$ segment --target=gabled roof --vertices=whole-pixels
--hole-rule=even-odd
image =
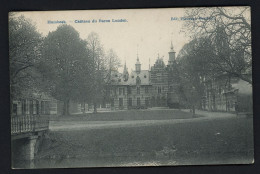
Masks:
[[[158,58],[155,63],[152,67],[151,69],[162,69],[166,67],[164,62],[162,58]]]
[[[136,85],[136,78],[139,77],[141,81],[140,85],[149,85],[150,83],[149,74],[149,70],[141,70],[141,72],[139,73],[135,72],[137,71],[132,71],[130,74],[128,81],[128,84],[131,85]]]

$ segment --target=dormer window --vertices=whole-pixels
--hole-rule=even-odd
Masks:
[[[137,76],[136,81],[137,86],[138,85],[141,84],[141,80],[139,76]]]

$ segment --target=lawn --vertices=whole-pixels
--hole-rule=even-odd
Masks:
[[[36,167],[44,168],[45,167],[88,167],[111,166],[120,166],[159,165],[189,165],[212,164],[228,164],[251,163],[253,159],[253,137],[252,118],[241,118],[231,117],[233,118],[211,119],[201,121],[172,124],[151,125],[143,127],[120,127],[100,129],[88,129],[64,131],[50,131],[49,135],[44,139],[43,144],[40,148],[35,161]],[[160,119],[190,118],[190,113],[186,113],[176,110],[174,114],[168,111],[164,111],[146,112],[140,115],[140,111],[134,111],[134,119],[158,119],[158,113],[162,118]],[[119,113],[113,114],[101,113],[96,115],[86,116],[75,116],[74,121],[82,118],[82,122],[90,120],[104,120],[108,119],[121,120],[129,120],[129,113],[125,111],[123,115]],[[63,120],[69,120],[72,118],[63,118]]]
[[[126,110],[122,111],[106,112],[95,113],[82,114],[67,116],[60,116],[57,118],[52,118],[52,120],[57,121],[113,121],[134,120],[158,120],[179,119],[185,119],[192,118],[192,114],[188,112],[184,112],[180,110],[168,109],[164,109],[166,110]],[[198,114],[197,117],[201,117]]]

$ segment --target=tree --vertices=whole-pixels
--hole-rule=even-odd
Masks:
[[[103,103],[109,100],[111,84],[111,72],[116,69],[118,69],[121,65],[121,63],[118,57],[115,52],[111,49],[105,54],[99,38],[98,34],[94,32],[93,32],[88,35],[87,42],[88,43],[87,47],[90,52],[90,56],[92,61],[93,61],[93,67],[92,78],[93,82],[91,88],[92,100],[94,107],[94,113],[98,112],[97,111],[97,104],[99,103]]]
[[[92,65],[87,66],[86,60],[89,56],[86,48],[86,42],[79,38],[79,34],[74,28],[68,25],[60,25],[56,31],[50,32],[44,41],[43,46],[42,52],[41,71],[43,72],[44,76],[45,83],[53,97],[64,102],[63,113],[65,115],[69,115],[69,104],[71,99],[75,99],[75,96],[77,96],[81,79],[82,81],[82,70],[87,69]],[[87,74],[84,75],[88,78]]]
[[[196,20],[186,20],[184,25],[184,29],[187,34],[191,34],[192,38],[200,38],[202,37],[207,38],[211,41],[210,45],[214,45],[212,48],[214,52],[214,56],[211,57],[211,63],[212,70],[221,74],[226,73],[232,76],[237,77],[248,82],[252,85],[252,63],[251,40],[251,28],[250,11],[250,7],[215,7],[213,8],[195,8],[186,10],[186,18],[191,18]]]
[[[38,33],[34,24],[23,16],[15,17],[15,15],[11,15],[9,19],[9,45],[10,67],[10,78],[11,96],[11,100],[17,99],[21,98],[26,97],[34,91],[37,91],[41,85],[41,76],[38,71],[37,67],[41,56],[40,50],[42,45],[42,36]]]
[[[105,63],[107,73],[106,76],[106,82],[107,84],[111,83],[111,73],[113,70],[117,70],[120,66],[121,68],[121,62],[117,55],[114,51],[115,50],[111,49],[107,52],[106,56]]]
[[[189,107],[193,111],[193,115],[195,115],[195,107],[200,108],[202,107],[201,100],[202,95],[203,97],[204,91],[204,82],[205,78],[208,78],[215,75],[211,68],[211,63],[210,58],[214,54],[207,38],[197,38],[199,39],[194,39],[190,42],[185,45],[181,50],[177,58],[178,62],[178,66],[176,66],[179,77],[174,79],[178,79],[179,87],[179,91],[181,102],[185,105]]]
[[[92,100],[93,95],[92,94],[93,89],[90,89],[93,87],[92,84],[94,80],[93,77],[94,68],[93,67],[93,62],[90,56],[90,52],[91,51],[87,50],[87,55],[82,61],[80,65],[78,66],[77,71],[78,77],[75,82],[75,87],[74,94],[71,99],[77,102],[80,102],[83,107],[83,113],[85,113],[85,107],[86,103],[90,103]]]
[[[98,34],[94,32],[93,32],[89,34],[87,39],[88,47],[88,48],[90,51],[91,60],[93,61],[93,69],[92,76],[93,82],[91,88],[92,99],[94,107],[94,113],[98,112],[97,111],[97,105],[103,98],[105,91],[105,70],[106,72],[105,63],[105,58],[103,48],[100,42],[100,40]]]
[[[105,101],[111,101],[110,96],[110,92],[112,89],[112,71],[118,70],[119,67],[121,67],[121,62],[117,55],[112,48],[107,53],[105,57],[106,57],[105,62],[106,71],[105,78],[106,92],[104,98]]]

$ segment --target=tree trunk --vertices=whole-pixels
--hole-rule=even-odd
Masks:
[[[97,113],[97,103],[95,102],[93,103],[94,107],[94,113]]]
[[[200,101],[199,104],[199,108],[197,109],[202,110],[202,101]]]
[[[193,104],[192,109],[192,117],[195,117],[195,106]]]
[[[63,111],[63,115],[70,115],[69,110],[69,99],[64,101]]]
[[[70,100],[68,98],[67,105],[67,115],[70,115],[70,108],[69,110],[70,106]]]
[[[85,101],[83,101],[83,114],[87,113],[85,111]]]
[[[67,102],[63,101],[63,108],[62,115],[65,115],[66,113],[66,103]]]

